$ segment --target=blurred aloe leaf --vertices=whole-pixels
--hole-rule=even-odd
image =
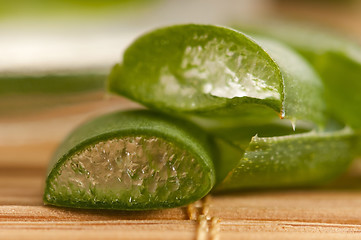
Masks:
[[[95,98],[102,98],[105,93],[105,86],[106,74],[101,71],[92,73],[91,71],[81,71],[79,72],[73,72],[31,73],[27,74],[23,73],[13,74],[3,74],[0,77],[0,117],[16,115],[37,111],[48,108],[52,108],[58,105],[62,105],[76,102],[85,101]]]
[[[80,73],[60,73],[48,73],[36,75],[27,74],[21,75],[9,75],[1,76],[1,82],[0,95],[4,95],[21,94],[25,95],[30,94],[65,94],[75,92],[90,91],[104,89],[105,85],[106,73],[86,73],[88,72]]]

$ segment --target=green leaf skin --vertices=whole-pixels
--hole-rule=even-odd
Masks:
[[[331,114],[336,118],[352,127],[357,129],[361,128],[361,69],[361,46],[345,38],[333,33],[313,27],[296,24],[272,23],[274,24],[268,24],[240,27],[237,28],[248,32],[253,36],[265,36],[274,38],[290,46],[296,50],[308,60],[321,77],[323,81],[325,89],[325,99]]]
[[[77,208],[89,208],[135,210],[143,210],[176,207],[188,204],[205,196],[212,188],[215,183],[215,172],[213,164],[216,152],[212,139],[198,127],[190,123],[149,111],[131,111],[127,112],[117,112],[99,117],[80,126],[61,144],[49,165],[44,196],[44,204]]]
[[[206,25],[197,25],[190,24],[169,27],[153,31],[137,39],[125,52],[122,65],[115,65],[108,80],[108,88],[111,92],[122,95],[155,109],[169,113],[187,113],[192,115],[218,117],[223,118],[244,116],[244,111],[250,107],[264,109],[264,107],[271,109],[272,113],[268,119],[277,116],[289,119],[294,122],[298,120],[309,120],[321,126],[324,121],[324,112],[325,108],[322,98],[323,86],[317,75],[298,54],[279,43],[265,39],[261,39],[260,44],[242,33],[228,28]],[[256,114],[263,111],[255,110]]]
[[[221,143],[228,148],[223,150],[223,158],[228,160],[228,165],[222,165],[218,166],[218,178],[224,180],[216,186],[215,191],[224,191],[244,189],[285,187],[312,186],[324,183],[338,176],[345,171],[354,157],[355,135],[352,130],[345,128],[346,129],[330,132],[311,132],[292,135],[273,137],[262,137],[254,136],[245,150],[235,147],[232,148],[234,152],[227,156],[224,156],[229,153],[232,146]]]

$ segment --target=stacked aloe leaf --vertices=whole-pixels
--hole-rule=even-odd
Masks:
[[[361,125],[360,95],[355,93],[360,89],[361,62],[331,45],[322,49],[297,45],[280,34],[271,38],[266,34],[249,36],[235,29],[208,25],[180,25],[155,30],[137,39],[125,52],[122,62],[114,67],[109,77],[108,88],[110,92],[127,97],[148,107],[150,111],[111,114],[92,121],[74,132],[61,146],[50,164],[44,201],[49,204],[76,207],[126,209],[149,209],[180,206],[202,197],[210,191],[239,190],[249,188],[285,187],[316,185],[335,178],[345,171],[354,157],[357,149],[358,129]],[[135,170],[127,175],[132,183],[127,190],[124,186],[123,175],[117,177],[122,187],[113,182],[111,188],[104,187],[104,182],[94,182],[95,176],[79,177],[98,173],[83,166],[91,157],[91,152],[99,148],[104,151],[102,160],[113,164],[101,165],[98,174],[106,176],[110,167],[122,165],[121,172]],[[116,139],[133,143],[145,142],[142,152],[125,147],[115,152],[98,144],[108,144]],[[149,138],[161,139],[166,142],[166,152],[149,153]],[[168,170],[161,169],[153,166],[158,160],[154,158],[158,153]],[[140,171],[141,167],[151,167],[153,175]],[[143,158],[145,152],[150,155],[148,160],[139,163],[139,158]],[[138,166],[123,165],[124,158]],[[181,133],[174,133],[171,128],[180,129]],[[156,190],[151,189],[156,182]],[[92,128],[102,129],[93,132]],[[109,127],[100,126],[109,123]],[[176,165],[178,161],[185,163]]]

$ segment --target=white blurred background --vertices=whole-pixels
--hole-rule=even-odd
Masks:
[[[316,1],[254,0],[154,0],[116,1],[112,0],[98,1],[72,0],[54,1],[35,0],[30,1],[22,0],[14,1],[0,0],[1,7],[0,14],[0,72],[35,71],[47,69],[58,69],[102,67],[107,67],[120,60],[121,53],[134,38],[146,31],[162,26],[180,23],[204,23],[224,25],[228,24],[267,21],[277,19],[290,19],[300,21],[305,21],[338,29],[361,40],[361,1],[331,0]]]

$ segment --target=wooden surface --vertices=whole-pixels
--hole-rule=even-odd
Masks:
[[[315,189],[281,190],[274,191],[242,192],[237,194],[212,196],[187,207],[160,211],[138,212],[78,210],[43,206],[42,197],[47,162],[60,140],[73,128],[81,122],[92,116],[117,109],[133,108],[138,106],[122,98],[110,99],[95,97],[93,101],[62,106],[25,115],[14,115],[9,118],[0,118],[0,240],[17,239],[122,239],[197,239],[201,240],[238,239],[361,239],[361,164],[356,161],[346,176],[330,186]]]
[[[42,196],[45,168],[1,168],[0,173],[0,239],[134,239],[198,239],[243,239],[361,239],[361,192],[357,184],[349,185],[348,181],[358,181],[360,186],[360,179],[351,174],[345,181],[337,186],[319,189],[258,192],[249,192],[230,195],[213,196],[202,201],[197,202],[190,208],[182,208],[159,211],[139,212],[78,210],[43,206]],[[198,217],[202,214],[208,215],[208,221]]]

